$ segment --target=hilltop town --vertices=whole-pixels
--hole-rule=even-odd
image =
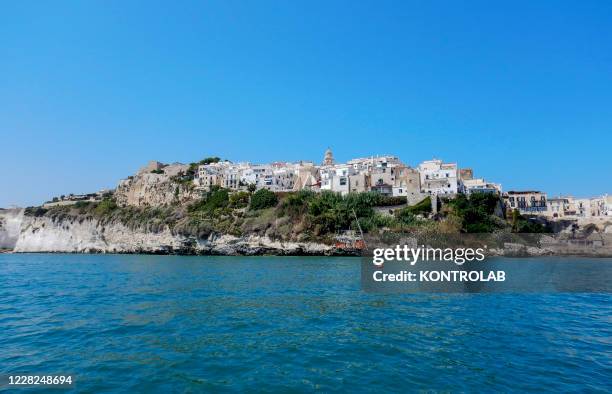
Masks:
[[[459,168],[457,163],[447,163],[437,159],[422,162],[413,168],[405,164],[396,156],[384,155],[352,159],[345,163],[336,163],[331,149],[327,149],[320,164],[307,161],[289,162],[274,162],[267,164],[236,163],[216,157],[205,158],[198,163],[184,164],[168,164],[152,161],[135,175],[120,181],[115,193],[117,203],[122,206],[154,206],[195,200],[215,188],[223,188],[233,192],[265,189],[278,193],[297,192],[303,190],[318,192],[328,191],[346,195],[351,193],[375,192],[383,196],[394,197],[399,202],[404,197],[406,205],[414,205],[428,197],[433,198],[451,199],[460,194],[468,196],[474,193],[490,193],[500,197],[507,212],[516,210],[523,215],[543,217],[553,221],[559,219],[589,221],[605,220],[612,217],[612,194],[589,198],[576,198],[569,196],[549,197],[544,191],[532,190],[518,190],[502,191],[502,185],[475,176],[472,168]],[[46,203],[45,207],[75,203],[79,201],[99,201],[112,195],[113,191],[103,191],[97,193],[57,197]],[[168,181],[174,181],[180,184],[164,191],[159,187]]]
[[[80,252],[127,253],[234,254],[330,255],[361,254],[373,245],[417,243],[443,246],[472,244],[487,245],[491,255],[573,255],[612,256],[612,196],[583,199],[567,197],[549,199],[542,191],[504,191],[500,184],[474,176],[474,170],[435,159],[410,167],[395,156],[387,155],[353,159],[345,163],[337,163],[328,148],[319,164],[310,162],[257,164],[235,163],[212,156],[191,164],[150,162],[135,174],[120,181],[115,189],[80,195],[59,196],[38,207],[0,211],[0,249],[17,252]]]

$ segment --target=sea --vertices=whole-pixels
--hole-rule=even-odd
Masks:
[[[0,375],[70,375],[75,383],[67,391],[80,392],[403,392],[611,392],[612,386],[612,295],[605,293],[468,294],[373,294],[361,290],[359,257],[264,257],[43,254],[0,254]]]

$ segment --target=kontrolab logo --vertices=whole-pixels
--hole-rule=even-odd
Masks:
[[[405,245],[398,245],[394,248],[380,248],[374,249],[373,259],[372,261],[375,266],[381,266],[387,261],[403,261],[411,265],[415,265],[419,261],[451,261],[458,265],[462,265],[466,262],[475,261],[483,261],[485,258],[485,253],[486,246],[483,248],[436,248],[421,246],[422,247],[412,248]]]

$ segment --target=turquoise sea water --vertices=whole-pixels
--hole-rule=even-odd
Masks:
[[[492,294],[420,295],[369,295],[360,291],[360,260],[355,258],[253,257],[194,257],[127,255],[4,255],[0,255],[0,373],[69,373],[75,376],[77,392],[175,392],[302,391],[401,392],[428,389],[439,391],[576,391],[607,392],[612,390],[612,296],[608,294],[566,294],[514,295]]]

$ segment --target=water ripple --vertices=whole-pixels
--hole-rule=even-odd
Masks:
[[[79,391],[191,392],[250,391],[401,392],[431,389],[441,391],[610,391],[612,371],[612,296],[603,294],[508,295],[370,295],[359,291],[359,260],[350,258],[201,257],[95,255],[0,255],[0,373],[75,373]]]

